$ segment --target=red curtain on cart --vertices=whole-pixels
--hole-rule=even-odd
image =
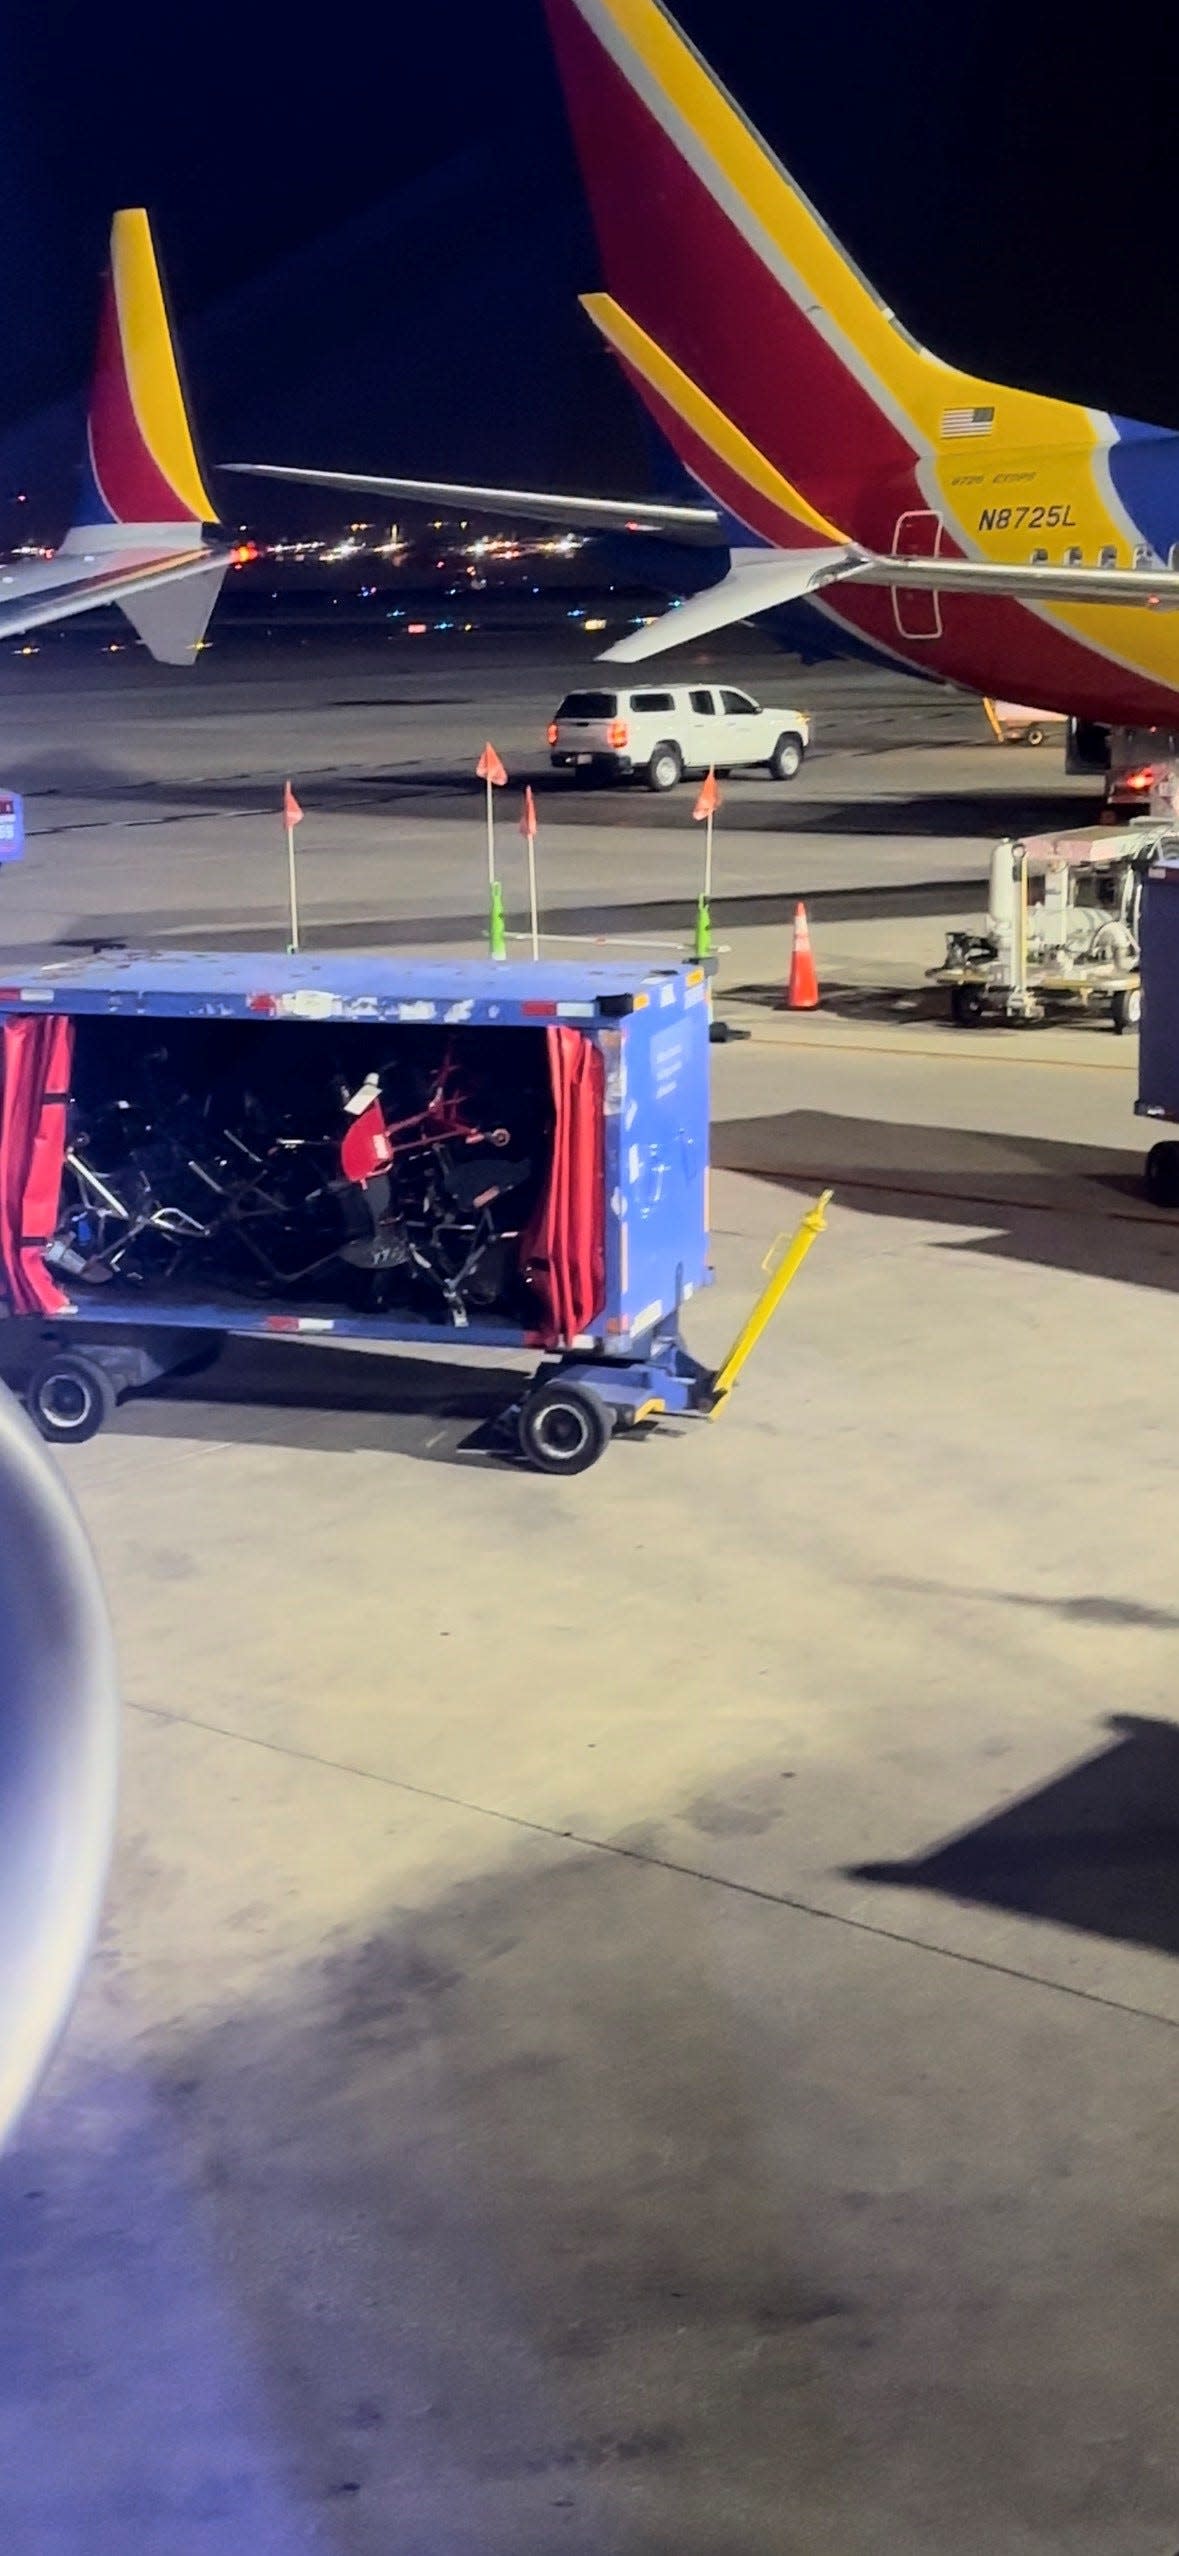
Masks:
[[[13,1314],[53,1314],[69,1304],[46,1268],[43,1253],[56,1228],[59,1210],[72,1053],[72,1023],[65,1016],[29,1016],[6,1019],[0,1042],[0,1287]]]
[[[603,1114],[604,1062],[597,1048],[576,1030],[556,1026],[545,1032],[554,1111],[552,1154],[547,1182],[522,1243],[521,1257],[543,1310],[542,1330],[547,1346],[567,1344],[587,1329],[602,1309],[605,1289],[605,1218]]]

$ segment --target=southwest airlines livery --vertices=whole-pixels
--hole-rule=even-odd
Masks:
[[[191,662],[233,553],[204,545],[202,527],[216,519],[198,467],[181,387],[147,215],[138,209],[117,212],[112,224],[109,272],[104,280],[97,351],[87,423],[87,448],[77,519],[53,558],[0,564],[0,639],[70,617],[106,602],[117,602],[153,655],[169,664]]]
[[[728,560],[718,581],[605,653],[634,661],[733,622],[807,603],[839,645],[980,692],[1032,701],[1107,728],[1179,725],[1179,436],[1062,400],[1008,388],[954,369],[917,343],[880,301],[657,0],[543,0],[597,232],[606,290],[585,296],[585,307],[701,496],[678,507],[285,468],[267,475],[597,527],[624,525],[722,549]]]

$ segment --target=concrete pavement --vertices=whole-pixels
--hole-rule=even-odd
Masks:
[[[1179,1231],[1140,1204],[1131,1043],[1094,1030],[964,1035],[892,1002],[944,928],[935,900],[883,951],[876,917],[820,920],[820,963],[879,1004],[790,1021],[732,991],[770,979],[779,926],[737,926],[726,1008],[752,1038],[716,1051],[715,1289],[692,1308],[692,1346],[720,1355],[776,1234],[832,1178],[832,1219],[725,1418],[617,1443],[593,1474],[559,1487],[492,1460],[480,1424],[513,1389],[513,1363],[386,1359],[275,1344],[132,1405],[69,1465],[113,1598],[128,1707],[122,1840],[103,1945],[55,2071],[0,2172],[8,2379],[0,2421],[5,2556],[544,2556],[563,2547],[598,2556],[1165,2556],[1175,2542],[1172,2084],[1178,2011],[1171,1491],[1179,1402],[1174,1340]],[[76,851],[58,873],[79,911],[95,889]],[[644,836],[626,893],[660,899]]]

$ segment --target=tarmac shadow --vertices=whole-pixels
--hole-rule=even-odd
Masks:
[[[883,1121],[802,1110],[715,1123],[712,1134],[712,1165],[809,1196],[817,1186],[832,1186],[845,1205],[863,1213],[987,1229],[964,1240],[958,1236],[941,1246],[949,1251],[1011,1259],[1171,1290],[1179,1289],[1179,1221],[1148,1205],[1130,1153],[1053,1139]]]
[[[902,1026],[912,1023],[941,1022],[948,1018],[948,997],[945,989],[917,982],[891,985],[843,982],[823,976],[822,1001],[824,1012],[849,1020],[886,1021]],[[778,1012],[784,1010],[783,979],[774,983],[724,984],[713,999],[720,1005],[739,1003]]]
[[[724,822],[728,832],[794,835],[997,840],[1000,836],[1059,831],[1085,818],[1076,798],[975,789],[910,795],[845,792],[831,797],[784,792],[763,775],[750,771],[734,776],[744,786],[727,798]],[[95,751],[57,751],[38,774],[38,797],[101,795],[115,808],[125,804],[138,821],[180,810],[213,816],[272,811],[274,781],[254,771],[176,777],[121,770]],[[484,787],[471,764],[389,757],[375,764],[318,765],[306,773],[308,800],[319,819],[376,813],[414,799],[434,802],[442,815],[482,799]],[[514,791],[529,783],[555,822],[579,829],[606,824],[677,831],[696,791],[691,779],[667,794],[652,794],[638,782],[603,781],[587,786],[543,760],[513,760],[511,782]]]
[[[849,2451],[841,2399],[867,2309],[841,2275],[823,2218],[783,2207],[768,2087],[742,2083],[740,2000],[709,1981],[714,1914],[681,1880],[535,1841],[425,1908],[389,1908],[360,1933],[342,1925],[265,1995],[220,2015],[200,2000],[97,2096],[104,2127],[60,2166],[28,2146],[0,2166],[0,2279],[22,2338],[18,2398],[5,2437],[34,2515],[51,2499],[59,2535],[19,2542],[19,2555],[109,2544],[130,2556],[237,2556],[313,2548],[328,2556],[602,2556],[737,2556],[818,2542],[782,2529],[782,2504],[875,2495],[876,2446]],[[795,2093],[800,2159],[807,2113],[823,2121],[824,2096]],[[870,2282],[871,2231],[858,2219],[850,2230]],[[113,2351],[118,2383],[93,2373]]]
[[[1179,1726],[1155,1719],[1116,1714],[1108,1719],[1113,1743],[969,1830],[909,1860],[856,1865],[848,1877],[979,1904],[1174,1955],[1179,1954]]]
[[[800,897],[813,918],[851,921],[977,913],[983,884],[961,878],[838,889],[816,883],[809,869],[778,890],[714,897],[712,912],[717,931],[790,925]],[[279,944],[281,911],[236,920],[224,913],[202,915],[195,905],[182,935],[175,908],[77,913],[36,956],[49,960],[67,951],[112,947],[143,950],[159,941],[210,949]],[[304,946],[311,950],[397,950],[478,942],[486,932],[486,916],[480,911],[432,915],[348,914],[320,926],[311,904],[304,921]],[[560,940],[666,936],[669,947],[687,953],[694,910],[689,892],[640,900],[600,897],[590,904],[554,904],[547,925],[560,948]],[[741,989],[741,1000],[781,1001],[781,986]]]
[[[800,810],[800,822],[805,831],[825,835],[902,835],[908,837],[936,836],[943,839],[1021,837],[1061,832],[1085,823],[1091,804],[1079,795],[966,787],[958,791],[925,792],[915,795],[848,796],[836,804],[806,806]]]
[[[254,1853],[233,1916],[170,1968],[157,1936],[178,1843],[131,1831],[98,1984],[123,2028],[114,2055],[59,2082],[0,2166],[0,2270],[9,2327],[5,2556],[246,2556],[668,2556],[801,2556],[801,2551],[1076,2544],[1077,2469],[1093,2439],[1093,2369],[1113,2371],[1101,2412],[1127,2456],[1085,2480],[1085,2548],[1119,2545],[1127,2486],[1167,2440],[1166,2369],[1148,2384],[1117,2345],[1127,2335],[1146,2353],[1158,2270],[1125,2247],[1155,2248],[1157,2222],[1103,2218],[1104,2177],[1126,2165],[1117,2112],[1063,2201],[1044,2174],[1044,2110],[1075,2122],[1104,2082],[1074,2031],[1036,2089],[1014,2098],[994,2040],[1014,2027],[991,1979],[974,2009],[951,1967],[916,1976],[861,1931],[823,1930],[823,1957],[788,1914],[551,1834],[500,1831],[492,1864],[421,1899],[422,1862],[398,1905],[398,1838],[424,1811],[393,1786],[365,1900],[317,1941],[284,1930],[298,1882]],[[713,1837],[761,1830],[760,1795],[744,1786],[744,1817],[698,1802],[694,1819]],[[1028,2374],[1051,2360],[1055,2456],[1045,2475],[1043,2394]],[[312,1806],[331,1819],[341,1777],[329,1766]],[[293,1778],[281,1752],[268,1760],[280,1810]],[[1131,2516],[1146,2544],[1155,2505]],[[1173,1747],[1154,1766],[1174,1788]]]
[[[512,1459],[511,1438],[499,1425],[521,1390],[525,1374],[496,1362],[494,1351],[479,1360],[470,1353],[434,1360],[393,1353],[369,1353],[321,1344],[228,1335],[214,1365],[192,1377],[168,1376],[122,1403],[112,1426],[120,1435],[230,1443],[264,1443],[324,1454],[348,1454],[363,1450],[402,1454],[432,1463],[490,1466]]]

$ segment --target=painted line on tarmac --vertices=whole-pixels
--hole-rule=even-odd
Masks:
[[[540,1837],[726,1891],[732,1895],[834,1925],[848,1931],[1124,2015],[1179,2031],[1179,2016],[948,1945],[681,1860],[485,1804],[381,1771],[167,1708],[132,1702],[128,1708],[145,1718],[199,1730],[222,1739],[399,1792]]]
[[[969,1063],[978,1061],[978,1052],[970,1056],[956,1046],[928,1049],[877,1042],[855,1041],[833,1041],[821,1051],[825,1057],[866,1053],[929,1062],[955,1061]],[[1002,1053],[996,1047],[990,1059],[992,1063],[1015,1067],[1131,1075],[1135,1068],[1129,1063],[1123,1065],[1092,1060]],[[774,1047],[815,1048],[815,1041],[805,1036],[785,1034],[776,1037],[750,1030],[748,1037],[750,1043]]]
[[[688,960],[690,954],[685,952],[680,941],[653,935],[631,934],[614,935],[565,934],[545,929],[539,935],[542,945],[551,942],[590,948],[613,947],[627,948],[644,947],[672,951]],[[531,946],[531,933],[522,931],[508,931],[506,939]]]
[[[156,811],[147,816],[64,820],[59,823],[30,829],[27,838],[28,842],[53,840],[82,831],[107,831],[118,832],[204,823],[240,822],[274,812],[256,807],[250,809],[162,812]]]

